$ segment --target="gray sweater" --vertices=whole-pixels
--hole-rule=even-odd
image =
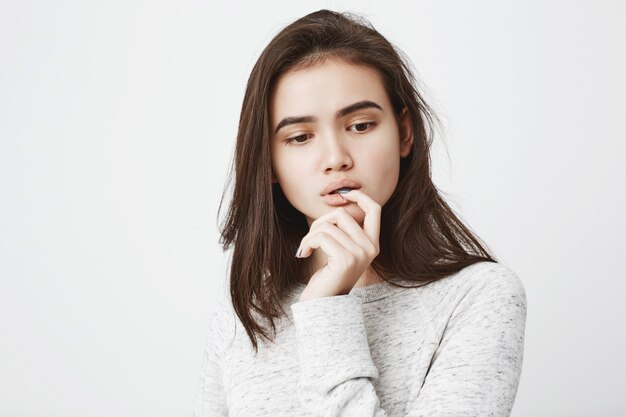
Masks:
[[[353,416],[357,417],[408,416],[440,417],[447,416],[509,416],[516,395],[522,367],[526,314],[526,294],[522,282],[512,270],[500,263],[479,262],[443,279],[418,288],[404,289],[385,283],[356,288],[346,295],[298,301],[304,284],[287,299],[287,317],[277,321],[277,336],[273,345],[260,340],[259,352],[256,356],[245,331],[230,306],[228,297],[224,295],[211,316],[195,411],[195,417],[220,416],[272,417],[281,416]]]

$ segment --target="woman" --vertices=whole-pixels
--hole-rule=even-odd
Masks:
[[[349,15],[322,10],[299,19],[277,34],[260,56],[250,76],[243,103],[236,146],[234,192],[222,233],[222,245],[234,248],[230,274],[230,295],[213,311],[195,416],[448,416],[509,416],[521,374],[526,311],[525,289],[513,271],[498,262],[444,202],[431,179],[429,151],[432,142],[434,114],[417,91],[412,73],[393,46],[366,22]]]

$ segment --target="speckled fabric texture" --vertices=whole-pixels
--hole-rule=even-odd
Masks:
[[[526,294],[522,282],[511,269],[500,263],[480,262],[446,278],[418,288],[404,289],[385,283],[355,288],[347,295],[321,298],[299,302],[298,297],[304,286],[299,287],[286,302],[287,317],[278,321],[275,343],[260,343],[256,356],[244,329],[234,313],[228,297],[224,295],[211,316],[194,417],[225,416],[267,417],[286,416],[355,416],[492,417],[509,416],[515,399],[522,368],[526,314]]]

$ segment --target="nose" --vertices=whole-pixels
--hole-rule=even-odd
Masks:
[[[333,171],[342,171],[352,168],[353,162],[349,150],[346,143],[344,143],[344,138],[337,134],[327,135],[327,139],[324,141],[323,158],[324,169],[325,173],[329,173]]]

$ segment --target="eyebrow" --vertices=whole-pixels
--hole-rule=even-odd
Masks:
[[[382,111],[382,107],[376,103],[368,100],[364,100],[352,104],[337,111],[335,116],[337,119],[345,116],[351,113],[361,110],[369,108],[375,108]],[[288,125],[302,123],[316,122],[317,118],[310,116],[297,116],[293,117],[288,117],[281,120],[276,127],[275,132],[276,133],[282,128]]]

